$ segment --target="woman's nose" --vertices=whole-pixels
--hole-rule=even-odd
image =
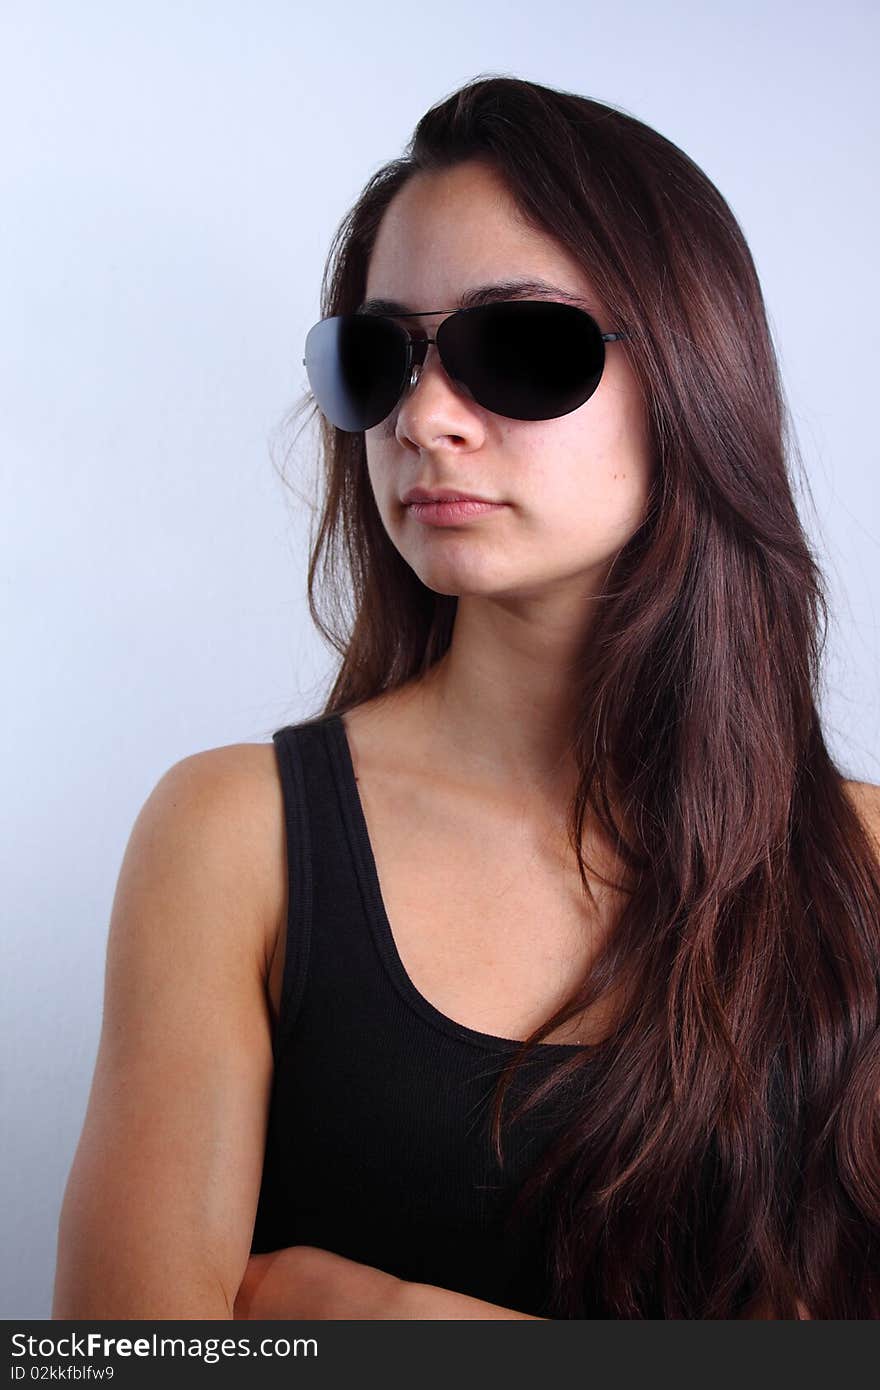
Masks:
[[[422,364],[414,363],[409,382],[398,407],[396,431],[399,440],[405,437],[420,447],[427,447],[441,435],[474,440],[482,432],[483,426],[479,411],[473,408],[473,398],[468,388],[451,378],[446,372],[435,346],[430,345]]]

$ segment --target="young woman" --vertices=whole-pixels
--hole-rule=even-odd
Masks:
[[[337,234],[304,360],[324,442],[323,510],[308,569],[312,613],[343,659],[324,709],[275,733],[272,746],[237,745],[187,757],[163,776],[139,815],[122,866],[110,931],[104,1024],[92,1093],[62,1212],[54,1317],[862,1318],[880,1316],[880,788],[845,778],[826,748],[817,708],[824,588],[791,494],[787,416],[755,264],[721,193],[679,148],[628,114],[572,94],[501,76],[475,80],[425,114],[406,153],[373,176]],[[319,566],[337,603],[335,623],[317,613]]]

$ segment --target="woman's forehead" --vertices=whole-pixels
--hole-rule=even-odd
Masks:
[[[595,314],[602,310],[599,296],[580,262],[554,237],[526,223],[495,173],[471,162],[446,170],[415,175],[394,195],[380,222],[367,267],[363,311],[401,315],[468,307],[505,298],[538,298],[570,302]]]

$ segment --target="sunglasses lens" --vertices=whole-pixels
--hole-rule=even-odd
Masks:
[[[599,384],[606,356],[600,327],[585,311],[565,303],[537,301],[509,301],[463,310],[441,323],[437,336],[447,373],[467,387],[475,400],[485,408],[509,418],[529,420],[555,419],[578,408],[591,396]]]
[[[404,389],[407,367],[406,335],[392,320],[375,316],[349,314],[320,320],[309,331],[306,338],[304,360],[311,390],[322,412],[331,423],[344,431],[355,432],[371,428],[390,414]]]

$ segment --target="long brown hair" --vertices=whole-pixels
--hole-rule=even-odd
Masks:
[[[373,241],[387,204],[413,174],[481,158],[501,174],[524,216],[565,246],[592,279],[648,401],[656,473],[643,523],[616,558],[590,630],[573,739],[580,775],[568,827],[585,892],[592,899],[582,841],[588,806],[599,817],[629,871],[627,894],[613,931],[575,996],[530,1037],[499,1080],[491,1132],[500,1152],[500,1104],[514,1068],[532,1045],[618,984],[638,962],[637,984],[611,1034],[567,1058],[528,1099],[531,1105],[589,1066],[583,1101],[534,1167],[516,1201],[545,1211],[549,1316],[569,1318],[734,1318],[757,1301],[774,1318],[796,1318],[798,1301],[817,1319],[880,1317],[880,863],[823,737],[817,704],[827,613],[822,576],[797,514],[788,468],[797,453],[755,266],[737,221],[717,188],[680,148],[632,116],[606,104],[508,76],[480,76],[431,108],[419,121],[405,153],[374,173],[336,232],[322,280],[321,315],[352,311],[362,300]],[[458,600],[427,589],[395,548],[380,519],[369,483],[363,434],[343,434],[321,418],[322,511],[309,553],[308,589],[311,618],[342,660],[321,714],[344,711],[426,672],[449,646]]]

